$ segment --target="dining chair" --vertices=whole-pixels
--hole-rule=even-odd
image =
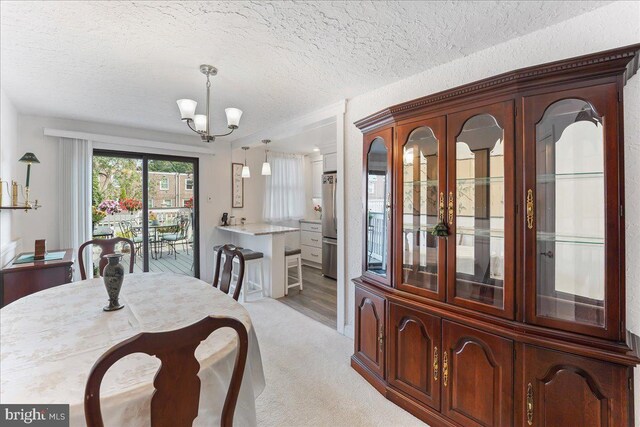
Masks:
[[[198,414],[201,382],[198,376],[200,365],[194,353],[200,343],[215,331],[222,328],[230,328],[236,331],[239,343],[232,374],[223,406],[220,426],[231,427],[248,354],[248,332],[243,323],[235,318],[219,316],[209,316],[187,327],[167,332],[141,333],[114,346],[99,358],[92,368],[86,385],[84,408],[87,427],[104,427],[100,405],[100,386],[105,374],[113,364],[122,358],[134,353],[144,353],[157,358],[162,362],[153,382],[155,390],[151,398],[151,408],[150,423],[152,427],[190,427]]]
[[[78,257],[81,276],[81,280],[86,280],[87,277],[85,267],[83,254],[85,248],[89,245],[96,245],[100,247],[101,251],[100,250],[99,272],[101,273],[108,262],[106,258],[102,257],[103,254],[114,253],[115,251],[115,247],[118,243],[122,242],[129,245],[130,250],[129,273],[133,273],[135,262],[135,246],[133,241],[129,239],[120,237],[117,237],[109,239],[93,239],[86,242],[81,245],[78,252]]]
[[[234,258],[238,258],[239,270],[235,287],[233,290],[233,298],[238,301],[244,278],[245,264],[244,256],[240,249],[233,245],[226,244],[217,250],[216,265],[214,276],[213,286],[218,289],[227,294],[230,292],[233,275]],[[224,254],[224,265],[221,270],[222,257]]]

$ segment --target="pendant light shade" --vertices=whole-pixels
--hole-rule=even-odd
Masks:
[[[265,139],[261,141],[263,142],[261,143],[265,144],[265,161],[263,162],[261,174],[264,176],[270,176],[271,174],[271,169],[270,164],[268,161],[267,154],[268,156],[268,150],[266,150],[266,145],[270,143],[271,142],[269,139]]]
[[[262,175],[268,176],[271,175],[271,168],[269,163],[265,161],[262,166]]]
[[[243,178],[250,178],[250,170],[247,164],[246,155],[246,151],[249,150],[250,147],[242,147],[242,151],[243,149],[245,152],[245,161],[244,165],[242,169],[241,176]]]

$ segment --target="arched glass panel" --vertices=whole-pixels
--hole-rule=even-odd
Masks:
[[[503,150],[504,132],[494,117],[488,114],[481,114],[468,119],[456,140],[456,223],[456,297],[467,299],[500,308],[504,306],[503,286],[504,274],[504,158]]]
[[[403,148],[403,246],[403,264],[402,279],[403,283],[430,290],[437,291],[438,238],[429,233],[438,221],[438,141],[430,127],[419,127],[410,134]]]
[[[577,99],[567,99],[556,102],[548,107],[542,119],[536,126],[536,201],[537,261],[537,315],[573,321],[598,326],[604,326],[605,274],[605,257],[604,248],[605,226],[604,161],[604,137],[602,120],[588,102]]]
[[[388,220],[390,209],[388,174],[387,149],[382,138],[376,138],[371,143],[367,157],[367,245],[366,262],[367,270],[379,275],[386,276],[387,272]]]

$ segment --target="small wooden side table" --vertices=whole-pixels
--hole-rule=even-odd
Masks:
[[[0,306],[2,307],[18,299],[36,292],[56,286],[72,282],[73,276],[74,253],[73,249],[60,249],[58,250],[51,250],[48,252],[65,252],[64,258],[58,260],[42,261],[37,261],[19,264],[13,264],[23,253],[17,256],[4,268],[0,272]]]

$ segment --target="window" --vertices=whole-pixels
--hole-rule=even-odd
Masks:
[[[173,207],[173,200],[171,199],[166,199],[162,201],[162,207]]]
[[[185,181],[185,190],[190,191],[194,190],[193,189],[193,179],[189,178],[188,177]]]
[[[160,190],[168,190],[169,188],[169,181],[167,177],[162,177],[159,182],[159,186]]]
[[[303,218],[305,214],[305,199],[304,170],[304,163],[303,156],[297,155],[269,152],[269,159],[271,163],[272,175],[266,177],[266,184],[264,198],[263,216],[266,221],[279,221],[297,219]]]

